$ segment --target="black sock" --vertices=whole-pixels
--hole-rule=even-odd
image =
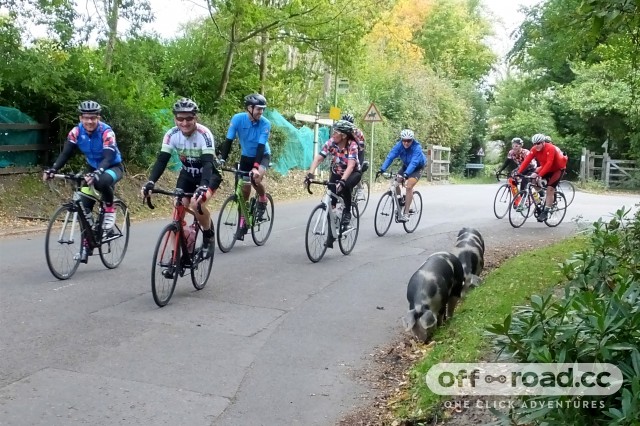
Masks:
[[[208,238],[210,238],[214,236],[214,234],[212,230],[210,229],[206,230],[203,230],[203,237]]]

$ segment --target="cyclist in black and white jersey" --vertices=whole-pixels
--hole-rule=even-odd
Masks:
[[[152,191],[157,181],[163,173],[174,150],[178,153],[182,166],[176,186],[188,193],[196,193],[193,200],[184,200],[185,204],[189,203],[191,209],[195,214],[203,230],[203,249],[205,257],[210,255],[209,251],[213,246],[214,233],[211,227],[210,213],[206,206],[206,202],[214,195],[222,180],[221,176],[215,165],[214,159],[215,151],[214,137],[209,129],[197,122],[198,105],[190,99],[182,98],[173,105],[173,113],[176,126],[172,128],[165,134],[160,152],[153,167],[148,181],[142,188],[143,197]],[[196,205],[197,201],[201,204],[202,215],[198,211]]]

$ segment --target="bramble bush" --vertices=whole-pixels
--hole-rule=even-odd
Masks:
[[[640,294],[640,210],[631,216],[630,211],[623,208],[616,212],[611,220],[595,222],[586,248],[559,266],[561,272],[568,280],[562,297],[558,298],[552,294],[531,296],[531,306],[517,306],[503,323],[490,326],[487,331],[494,336],[499,350],[513,358],[514,362],[540,363],[610,363],[619,367],[623,375],[623,385],[617,393],[607,396],[587,396],[521,397],[522,405],[503,417],[505,424],[574,425],[637,425],[640,418]]]

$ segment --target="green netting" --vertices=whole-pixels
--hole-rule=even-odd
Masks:
[[[35,145],[40,142],[41,136],[39,130],[0,130],[0,146],[13,145]],[[10,152],[0,151],[0,168],[11,167],[21,167],[37,165],[37,151],[22,151]],[[10,123],[37,124],[37,122],[27,115],[17,109],[8,107],[0,107],[0,123]]]
[[[290,169],[307,169],[313,160],[313,145],[314,133],[312,128],[305,126],[298,129],[288,121],[277,111],[269,108],[265,112],[265,117],[269,119],[273,126],[280,128],[285,134],[285,143],[283,148],[276,159],[274,159],[275,164],[273,168],[282,175],[286,175]],[[320,147],[329,137],[329,127],[320,127],[318,141]]]

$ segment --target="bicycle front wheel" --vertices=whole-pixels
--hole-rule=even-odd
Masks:
[[[236,194],[229,196],[222,205],[218,218],[217,231],[217,238],[218,246],[223,253],[229,252],[233,247],[236,241],[236,235],[240,228],[239,217],[240,219],[239,206]]]
[[[530,209],[532,208],[532,204],[531,200],[527,191],[520,191],[513,200],[509,209],[509,221],[512,227],[517,228],[521,227],[526,221],[530,214]]]
[[[496,218],[500,219],[504,218],[507,214],[512,203],[512,199],[511,190],[509,184],[502,184],[498,189],[495,196],[494,201],[494,214]]]
[[[201,227],[198,224],[198,232],[196,238],[195,247],[197,247],[191,257],[192,264],[190,273],[193,286],[196,290],[200,290],[205,287],[210,276],[213,264],[215,248],[215,238],[211,243],[209,250],[210,255],[206,258],[203,257],[202,249],[203,239],[203,235]],[[215,232],[212,220],[209,228]]]
[[[267,200],[267,205],[262,220],[258,222],[256,218],[256,214],[257,202],[252,204],[255,206],[252,214],[254,218],[254,223],[251,229],[252,239],[257,246],[261,246],[265,244],[270,235],[273,226],[274,212],[274,205],[273,200],[270,194],[266,194]]]
[[[358,206],[358,215],[363,214],[367,206],[369,201],[370,191],[370,187],[368,181],[362,179],[357,186],[353,190],[352,199],[352,203]]]
[[[573,202],[575,194],[575,186],[569,181],[565,180],[561,180],[558,184],[556,190],[560,192],[564,195],[566,202],[567,208]]]
[[[549,212],[545,221],[545,224],[550,227],[555,227],[559,225],[563,220],[566,214],[566,210],[568,203],[564,194],[559,192],[555,192],[554,197],[554,202]]]
[[[166,226],[161,233],[155,248],[154,253],[151,278],[152,282],[152,292],[155,303],[160,307],[165,306],[172,297],[180,271],[180,240],[177,227],[173,223]]]
[[[306,229],[305,242],[306,252],[309,259],[315,263],[321,260],[327,250],[327,246],[325,244],[329,236],[329,227],[330,225],[328,221],[326,206],[322,204],[317,206],[313,209],[308,221]]]
[[[358,212],[358,208],[357,204],[352,204],[352,213],[350,222],[346,230],[340,232],[339,241],[339,246],[341,251],[344,255],[348,255],[352,251],[355,246],[357,239],[359,231],[359,218],[361,213]]]
[[[99,250],[101,261],[108,269],[113,269],[119,266],[125,255],[128,245],[129,238],[130,218],[128,208],[124,202],[119,200],[114,203],[116,210],[116,221],[112,229],[103,232],[101,243]]]
[[[417,191],[414,191],[412,201],[408,215],[409,219],[408,221],[403,223],[403,227],[407,233],[413,233],[419,224],[421,219],[422,211],[423,207],[421,194]]]
[[[381,237],[386,234],[394,217],[395,203],[391,190],[383,194],[377,206],[374,221],[374,226],[376,234]]]
[[[81,225],[77,217],[78,212],[74,212],[67,206],[61,206],[56,211],[51,218],[48,225],[45,241],[45,252],[47,264],[52,274],[57,278],[61,280],[65,280],[71,277],[76,271],[80,262],[80,253],[82,246],[82,234]]]

